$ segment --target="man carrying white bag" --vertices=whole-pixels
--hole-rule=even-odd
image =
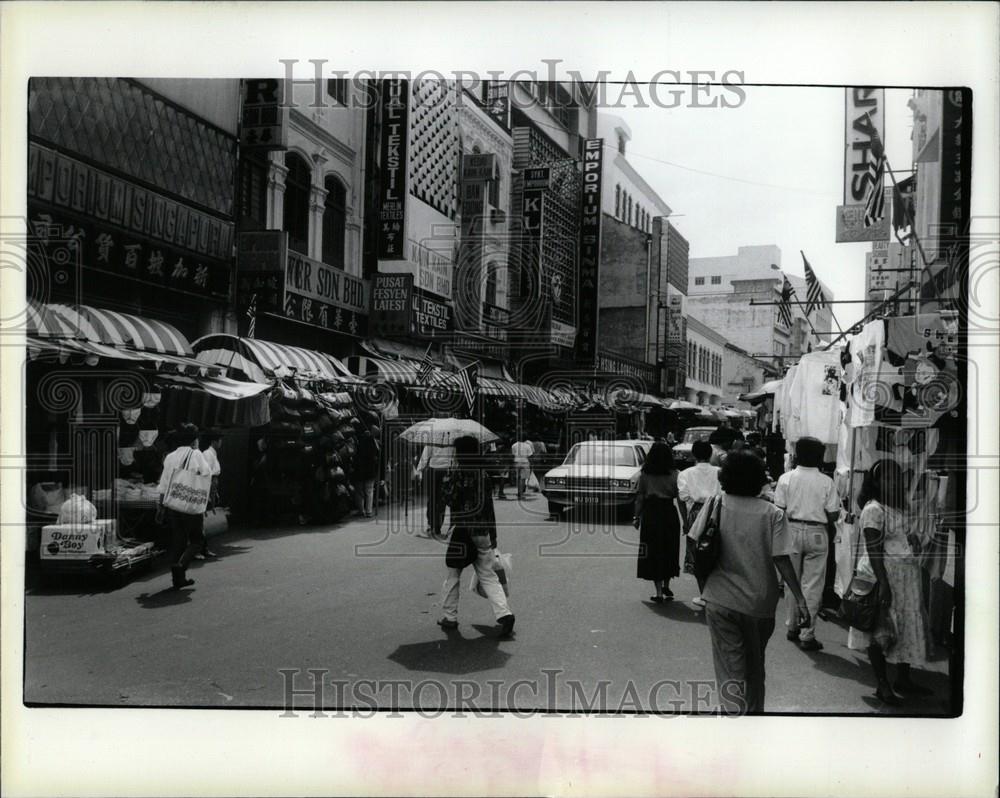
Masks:
[[[179,426],[174,435],[175,449],[165,457],[158,490],[161,498],[161,508],[166,514],[166,520],[171,532],[170,556],[173,587],[176,589],[194,584],[194,580],[187,578],[185,569],[204,544],[203,521],[211,487],[211,467],[201,451],[195,445],[199,434],[196,425],[185,423]]]

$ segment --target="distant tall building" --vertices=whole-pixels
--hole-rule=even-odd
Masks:
[[[773,245],[740,247],[734,256],[695,258],[689,260],[688,314],[742,346],[752,357],[773,358],[780,364],[787,358],[796,358],[829,337],[834,323],[830,306],[813,310],[810,316],[812,328],[805,316],[807,289],[805,280],[781,269],[781,250]],[[790,302],[791,326],[785,322],[777,304],[755,304],[780,302],[785,277],[795,293]],[[827,302],[834,298],[831,290],[820,282]],[[819,337],[811,332],[814,327]]]

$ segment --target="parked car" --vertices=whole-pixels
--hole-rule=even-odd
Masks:
[[[571,448],[562,464],[548,471],[543,478],[542,491],[548,502],[548,509],[551,516],[558,518],[567,507],[580,506],[612,508],[617,510],[633,504],[640,471],[652,442],[632,440],[609,441],[590,441],[577,444]]]
[[[688,428],[684,433],[682,440],[673,447],[674,462],[679,471],[694,465],[695,461],[692,452],[693,443],[700,440],[707,441],[711,435],[716,430],[718,426],[699,426]]]

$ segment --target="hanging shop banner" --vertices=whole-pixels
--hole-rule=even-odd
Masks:
[[[507,339],[507,331],[510,321],[510,310],[496,305],[484,302],[482,305],[482,334],[492,339],[503,341]]]
[[[496,155],[492,153],[474,153],[462,155],[462,182],[478,183],[489,182],[496,178]]]
[[[404,79],[388,79],[382,81],[380,102],[381,118],[381,132],[379,144],[380,180],[377,202],[379,226],[377,242],[377,255],[380,260],[403,260],[406,256],[406,224],[408,123],[409,109],[409,81]]]
[[[484,81],[484,104],[487,115],[506,131],[510,131],[510,84],[505,81]]]
[[[309,258],[296,252],[288,250],[285,271],[285,292],[284,307],[286,316],[303,322],[353,335],[367,334],[368,294],[368,285],[366,281],[346,273],[341,269]],[[359,332],[363,324],[364,332]]]
[[[657,381],[657,369],[654,365],[645,363],[610,352],[600,351],[596,361],[596,365],[599,372],[629,377],[640,381],[644,384],[646,391],[655,388]]]
[[[372,335],[379,337],[405,337],[411,333],[411,307],[413,291],[413,274],[394,274],[376,273],[373,277],[371,293],[371,307],[369,324]]]
[[[243,232],[237,236],[237,272],[244,272],[281,271],[287,260],[287,232],[276,230]]]
[[[682,296],[678,294],[671,294],[668,299],[666,334],[666,345],[681,345],[684,341],[684,317],[682,301]]]
[[[551,171],[549,167],[534,167],[525,169],[523,177],[525,190],[534,189],[549,189],[551,180]]]
[[[575,327],[556,320],[551,320],[550,325],[550,341],[555,344],[571,349],[575,346],[577,331]]]
[[[430,295],[420,290],[414,290],[411,299],[411,334],[423,338],[440,336],[453,330],[452,310],[449,305]]]
[[[256,314],[260,315],[265,313],[282,314],[284,293],[283,274],[271,270],[240,272],[237,277],[237,316],[245,315],[253,301]]]
[[[544,219],[544,189],[523,189],[521,223],[520,291],[524,297],[540,290],[542,262],[542,242]],[[531,329],[538,330],[541,319],[534,312],[530,318],[522,318],[517,324],[523,330]]]
[[[836,210],[836,224],[835,242],[840,243],[847,243],[888,241],[890,237],[890,216],[887,212],[882,219],[877,221],[870,227],[866,227],[864,223],[865,204],[838,206]]]
[[[597,301],[600,263],[603,147],[603,139],[589,139],[584,141],[583,152],[582,197],[581,204],[578,307],[579,330],[577,336],[577,358],[584,363],[593,363],[597,355],[598,337],[598,312]]]
[[[868,164],[874,160],[873,149],[877,138],[884,142],[884,123],[885,93],[883,88],[847,87],[845,91],[845,145],[844,168],[844,205],[864,204],[870,180]]]
[[[285,115],[288,111],[284,107],[284,79],[248,79],[242,81],[241,147],[243,150],[264,151],[287,149],[287,127]]]

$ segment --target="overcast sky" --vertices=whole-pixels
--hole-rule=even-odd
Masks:
[[[611,111],[623,117],[633,130],[627,158],[674,211],[673,222],[690,243],[690,257],[734,255],[740,245],[776,244],[782,251],[782,269],[800,276],[804,274],[800,249],[804,251],[817,275],[834,293],[836,299],[864,299],[865,254],[872,244],[835,244],[835,208],[842,203],[845,97],[843,88],[781,87],[745,87],[746,99],[739,108],[625,108]],[[905,90],[886,91],[886,140],[889,159],[894,171],[911,167],[911,116],[906,103],[912,92]],[[863,304],[833,306],[838,319],[845,327],[863,316]]]

